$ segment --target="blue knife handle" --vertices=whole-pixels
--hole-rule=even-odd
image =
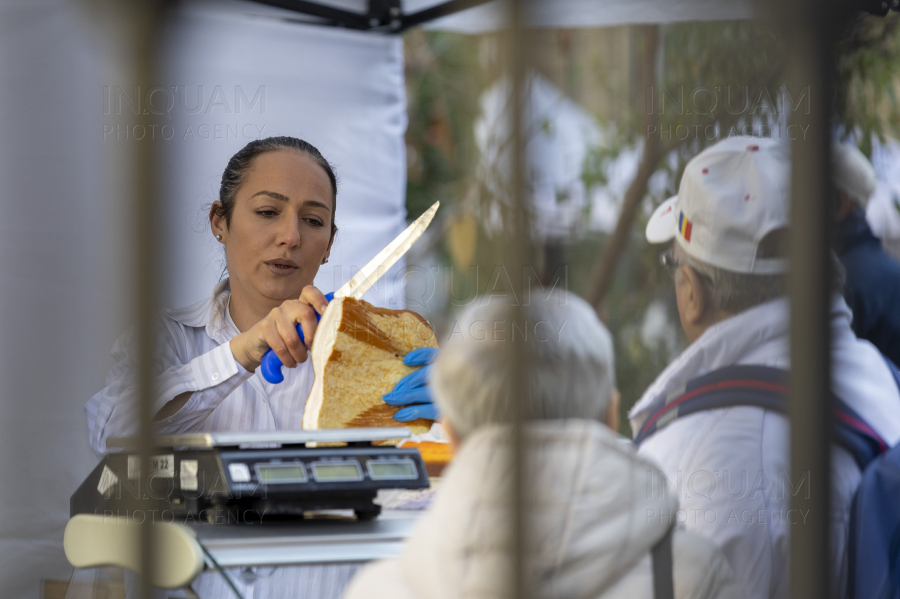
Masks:
[[[261,369],[263,377],[267,382],[274,384],[280,383],[285,379],[281,370],[283,365],[279,358],[271,348],[264,355],[261,364]],[[301,343],[307,346],[301,325],[298,322],[296,329],[299,335]],[[334,292],[330,292],[324,296],[328,302],[334,299]],[[317,321],[321,321],[321,315],[315,311]]]

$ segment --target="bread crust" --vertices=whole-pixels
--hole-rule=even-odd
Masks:
[[[438,347],[434,332],[426,320],[413,311],[378,308],[362,300],[343,298],[331,302],[319,325],[312,349],[313,366],[316,379],[307,401],[303,422],[303,429],[408,426],[414,435],[429,431],[433,421],[424,419],[402,424],[392,418],[402,406],[391,406],[383,402],[382,396],[391,391],[399,380],[417,369],[403,364],[402,360],[410,351],[423,347]]]

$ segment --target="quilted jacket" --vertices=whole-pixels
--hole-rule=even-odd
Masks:
[[[647,480],[660,473],[604,425],[587,420],[543,421],[528,426],[526,441],[528,505],[526,521],[527,583],[535,599],[653,598],[650,549],[663,537],[676,516],[678,501],[665,487],[648,489]],[[510,560],[508,491],[510,482],[509,430],[502,427],[488,427],[477,430],[464,443],[437,492],[433,505],[420,522],[399,558],[369,565],[355,577],[345,595],[345,599],[478,599],[510,596]],[[707,541],[677,528],[673,536],[675,597],[680,598],[727,599],[743,597],[724,559]]]

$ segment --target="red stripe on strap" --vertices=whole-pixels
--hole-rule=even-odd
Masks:
[[[878,444],[880,449],[880,453],[884,453],[887,449],[887,443],[881,438],[879,434],[866,423],[853,417],[853,416],[836,408],[834,410],[834,415],[849,425],[857,429],[862,431],[875,439]]]
[[[735,380],[712,383],[698,388],[684,394],[667,404],[664,409],[659,411],[648,420],[641,429],[641,434],[645,433],[658,419],[683,402],[704,393],[711,391],[735,388],[740,388],[759,389],[781,393],[785,393],[785,385],[778,383],[772,383],[764,381],[752,380]]]

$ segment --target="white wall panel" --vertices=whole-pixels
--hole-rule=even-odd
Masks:
[[[317,145],[336,166],[341,181],[336,222],[341,229],[329,264],[316,281],[324,291],[337,287],[405,227],[405,162],[403,136],[406,121],[401,40],[394,38],[312,27],[266,18],[251,19],[196,6],[185,8],[165,39],[165,69],[156,85],[187,89],[188,104],[175,104],[153,132],[137,129],[136,101],[144,102],[150,89],[135,91],[133,77],[124,61],[127,32],[71,0],[0,0],[0,410],[0,598],[38,598],[40,578],[65,579],[72,573],[61,548],[69,497],[97,462],[89,449],[83,407],[88,398],[104,385],[113,342],[129,325],[132,242],[126,167],[135,136],[159,135],[164,168],[159,205],[162,228],[158,243],[164,276],[161,285],[164,306],[182,305],[207,296],[220,273],[220,250],[209,232],[202,207],[217,197],[219,180],[229,157],[253,137],[278,133],[299,136]],[[401,284],[388,278],[366,298],[390,307],[402,307]],[[153,90],[150,109],[168,106],[168,91]],[[250,95],[239,111],[233,95],[239,89]],[[203,85],[203,110],[196,112],[197,85]],[[251,102],[259,89],[264,89],[265,105]]]

